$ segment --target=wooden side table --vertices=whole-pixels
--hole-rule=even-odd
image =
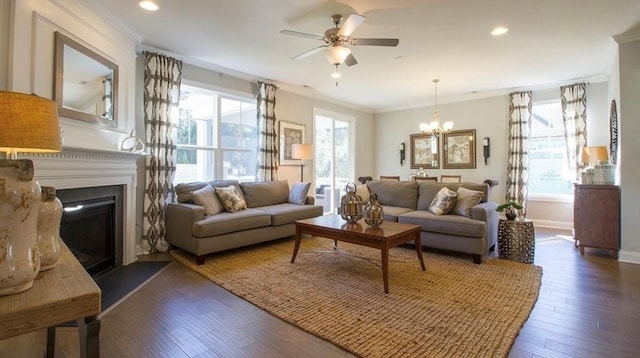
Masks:
[[[64,243],[61,242],[61,257],[54,268],[38,274],[31,289],[17,294],[0,297],[0,339],[9,338],[42,328],[48,327],[47,337],[47,357],[52,357],[54,352],[55,336],[55,326],[67,322],[76,320],[78,324],[81,357],[99,357],[99,338],[100,322],[97,317],[101,310],[101,290]]]
[[[533,222],[527,219],[508,220],[500,218],[499,221],[497,242],[498,240],[498,250],[499,258],[526,263],[533,263],[535,250],[535,238]]]

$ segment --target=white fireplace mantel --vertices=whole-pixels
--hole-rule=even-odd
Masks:
[[[115,185],[123,185],[124,202],[123,209],[123,254],[122,261],[124,265],[136,261],[137,245],[135,224],[136,220],[136,207],[137,161],[143,154],[121,151],[110,151],[64,147],[60,153],[44,154],[30,154],[20,155],[20,159],[31,159],[34,164],[35,179],[42,185],[52,186],[58,189],[68,189]]]

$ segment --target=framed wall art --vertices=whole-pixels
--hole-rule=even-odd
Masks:
[[[279,121],[279,135],[280,165],[300,165],[300,159],[292,159],[292,144],[300,144],[304,143],[305,133],[305,125],[287,122],[283,121]]]
[[[463,130],[447,132],[443,134],[443,169],[471,169],[476,168],[475,138],[476,134],[475,129],[470,130]]]
[[[438,137],[430,134],[412,134],[410,137],[411,169],[417,169],[421,168],[428,169],[434,169],[439,168],[438,143]]]

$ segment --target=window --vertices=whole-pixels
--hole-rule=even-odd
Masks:
[[[559,196],[572,194],[572,181],[568,165],[560,100],[555,101],[534,103],[532,113],[532,120],[529,146],[529,153],[530,167],[528,188],[530,194],[538,195]]]
[[[254,99],[228,95],[197,87],[182,84],[180,91],[179,116],[177,128],[177,166],[174,183],[180,183],[221,179],[234,179],[240,181],[253,181],[256,175],[258,130],[256,115],[256,104]]]

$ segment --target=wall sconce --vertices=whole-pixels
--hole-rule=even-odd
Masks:
[[[488,137],[484,137],[483,140],[483,148],[484,160],[486,166],[488,163],[488,159],[490,156],[490,138]]]
[[[400,161],[401,167],[403,164],[404,159],[405,161],[405,143],[403,142],[401,142],[400,147]]]

